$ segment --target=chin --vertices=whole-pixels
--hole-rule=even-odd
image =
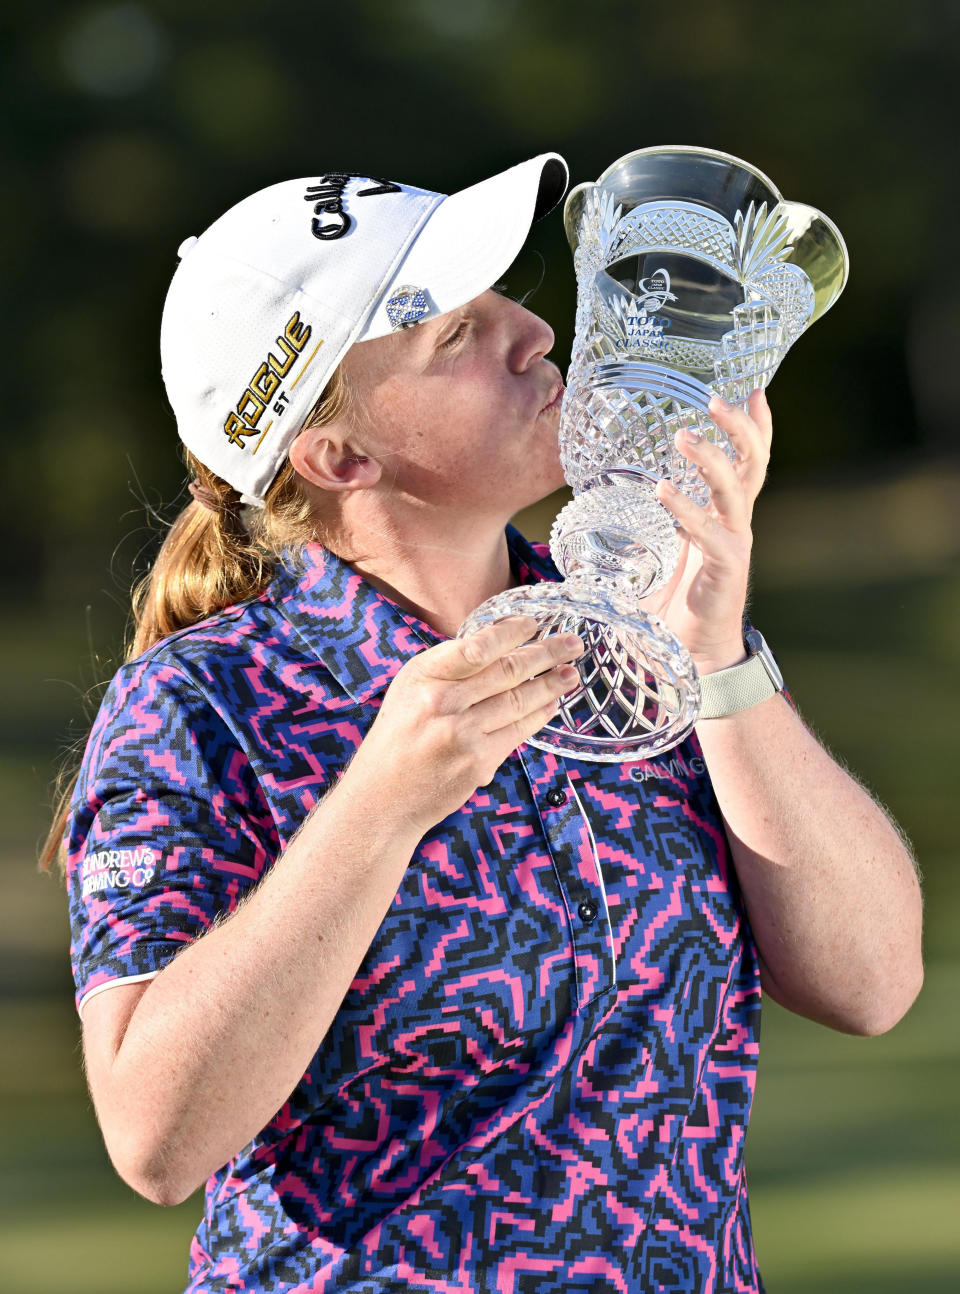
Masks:
[[[569,487],[558,457],[554,470],[545,474],[540,493],[538,497],[542,499],[562,489]]]
[[[567,486],[560,461],[558,448],[555,438],[550,445],[531,447],[531,452],[520,462],[504,466],[497,485],[503,492],[501,499],[509,493],[509,497],[504,499],[507,507],[512,507],[511,515],[535,506]]]
[[[545,539],[549,532],[554,518],[567,499],[554,497],[561,491],[568,488],[562,476],[558,480],[545,480],[538,489],[532,489],[518,503],[511,516],[512,521],[528,538]]]

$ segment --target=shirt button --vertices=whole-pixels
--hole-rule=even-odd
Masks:
[[[548,805],[552,807],[558,807],[564,804],[567,799],[567,792],[558,788],[554,788],[547,792],[545,799]]]
[[[584,900],[579,904],[578,913],[581,919],[586,923],[592,922],[598,916],[598,906],[591,900]]]

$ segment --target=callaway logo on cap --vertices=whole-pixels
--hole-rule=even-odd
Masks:
[[[519,253],[533,221],[557,205],[567,186],[567,167],[558,154],[544,154],[449,197],[391,181],[336,172],[279,183],[254,194],[230,209],[198,237],[185,240],[165,304],[161,328],[162,374],[183,442],[200,461],[240,491],[246,502],[260,504],[309,412],[349,347],[461,306],[495,284]]]

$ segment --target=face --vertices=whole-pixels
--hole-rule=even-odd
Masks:
[[[558,369],[545,358],[555,339],[544,320],[491,289],[461,308],[389,336],[355,345],[345,360],[347,378],[359,395],[363,414],[358,422],[353,447],[383,465],[383,483],[402,498],[427,506],[458,511],[474,518],[486,515],[501,520],[564,485],[557,447],[562,380]]]

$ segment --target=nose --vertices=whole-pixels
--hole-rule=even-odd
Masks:
[[[516,372],[524,372],[534,363],[543,358],[552,350],[555,340],[554,332],[547,322],[517,302],[510,301],[506,303],[511,307],[511,335],[510,358],[511,369]]]

